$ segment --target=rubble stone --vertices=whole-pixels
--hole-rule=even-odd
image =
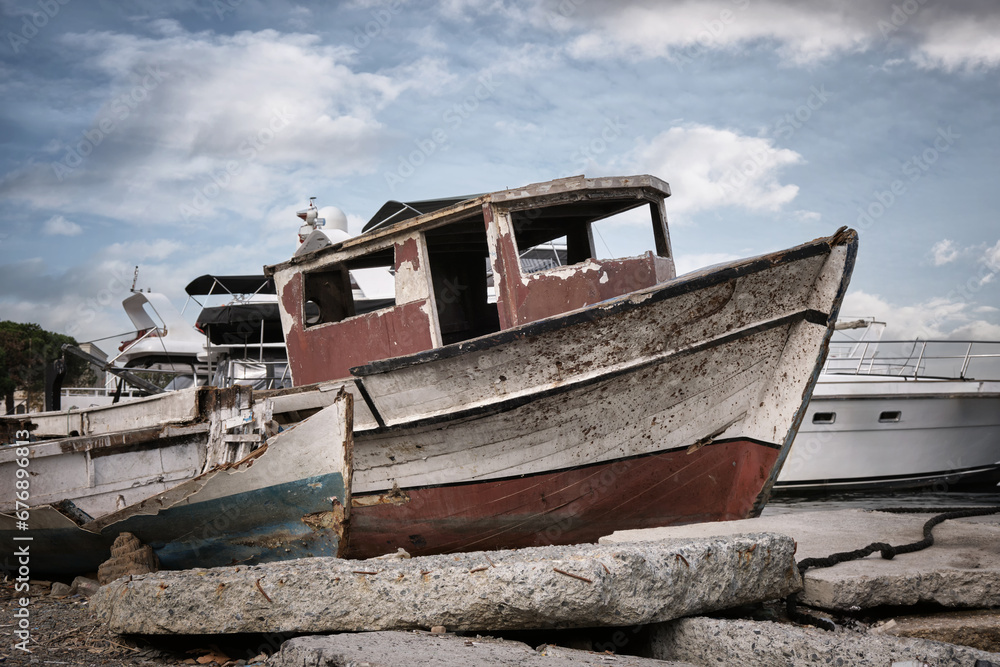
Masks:
[[[437,667],[466,667],[470,665],[489,667],[568,667],[580,665],[613,665],[617,667],[680,667],[688,663],[667,662],[646,658],[606,654],[546,645],[535,650],[520,642],[484,637],[464,637],[452,635],[433,635],[422,633],[382,631],[369,633],[298,637],[287,641],[267,662],[268,667],[338,667],[344,665],[366,665],[370,667],[408,667],[425,664]]]
[[[656,659],[688,661],[700,665],[753,665],[757,667],[786,667],[790,665],[836,665],[844,667],[882,667],[893,664],[974,665],[978,659],[1000,665],[1000,654],[935,641],[859,633],[843,629],[831,632],[815,628],[744,620],[726,620],[698,617],[677,620],[655,626],[650,635],[650,655]]]
[[[51,587],[49,595],[53,597],[65,597],[71,594],[71,586],[61,582],[54,582]]]
[[[927,615],[897,617],[872,628],[872,632],[903,637],[921,638],[976,648],[983,651],[1000,652],[1000,610],[964,610],[946,612]]]
[[[794,545],[789,537],[767,534],[627,545],[576,545],[442,555],[405,559],[351,561],[333,558],[312,558],[255,565],[154,573],[117,580],[102,588],[93,599],[94,609],[114,632],[142,634],[206,634],[260,632],[294,632],[303,633],[419,629],[442,625],[450,631],[475,631],[639,625],[786,596],[802,587],[793,563]]]
[[[96,580],[81,576],[77,576],[73,581],[71,585],[71,595],[77,593],[85,597],[91,597],[100,589],[100,583]]]

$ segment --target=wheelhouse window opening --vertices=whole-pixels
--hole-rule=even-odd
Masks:
[[[637,256],[649,251],[658,255],[655,230],[656,218],[651,214],[656,208],[656,204],[650,204],[649,207],[636,207],[601,219],[592,223],[591,227],[595,245],[596,259],[601,260]]]
[[[522,273],[526,274],[562,266],[567,264],[567,243],[565,235],[549,242],[540,244],[519,253],[520,264]]]
[[[424,237],[427,249],[436,308],[443,344],[455,343],[499,331],[500,325],[495,296],[491,291],[492,281],[491,265],[484,218],[481,213],[425,232]]]
[[[303,277],[303,320],[307,328],[342,321],[352,317],[383,308],[394,307],[395,299],[387,299],[374,303],[370,302],[360,303],[361,293],[356,282],[351,275],[352,270],[374,269],[390,272],[394,271],[394,248],[387,248],[382,250],[327,266],[320,270],[305,273]]]
[[[662,257],[669,257],[669,244],[659,202],[633,198],[597,198],[574,202],[553,204],[545,207],[511,211],[511,220],[523,275],[562,266],[576,264],[589,260],[614,259],[629,256],[638,256],[649,250]],[[624,235],[629,240],[626,246],[617,241]],[[613,246],[626,252],[614,255]]]

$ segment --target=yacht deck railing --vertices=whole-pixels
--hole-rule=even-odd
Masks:
[[[881,340],[877,341],[831,341],[829,355],[823,369],[826,373],[865,375],[878,375],[911,378],[1000,380],[1000,341],[944,340]]]

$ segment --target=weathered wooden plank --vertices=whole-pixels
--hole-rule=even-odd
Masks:
[[[303,412],[311,413],[333,404],[341,388],[347,391],[353,396],[355,431],[371,430],[379,426],[353,380],[337,382],[327,382],[287,389],[264,392],[262,394],[271,400],[273,415],[280,423],[299,422],[299,417],[293,417],[292,413]]]
[[[159,426],[171,423],[185,423],[199,420],[202,416],[201,398],[207,390],[195,387],[137,399],[114,405],[89,408],[81,410],[35,413],[26,416],[0,417],[0,437],[6,442],[12,442],[13,430],[27,429],[35,438],[56,438],[74,435],[98,435]],[[233,393],[227,400],[234,400],[237,392]]]
[[[726,347],[707,350],[646,369],[635,377],[622,375],[591,386],[553,394],[496,414],[487,414],[449,424],[433,424],[417,429],[395,429],[380,433],[358,434],[356,440],[355,491],[361,493],[390,488],[395,481],[401,488],[505,477],[608,461],[686,446],[726,429],[749,412],[779,354],[786,334],[784,329],[776,329],[737,341]]]
[[[132,403],[119,404],[84,417],[84,423],[99,431],[113,424],[158,422],[194,412],[197,420],[178,423],[172,421],[114,432],[38,441],[23,445],[32,475],[32,505],[46,505],[68,500],[92,517],[101,517],[168,490],[216,465],[232,462],[246,453],[253,444],[263,442],[265,427],[270,419],[270,405],[266,400],[254,404],[250,388],[241,387],[225,390],[207,388],[160,395],[139,404],[154,413],[144,417]],[[16,447],[0,448],[0,474],[12,474],[18,459]],[[13,497],[0,500],[0,509],[13,509]]]
[[[387,426],[445,415],[459,409],[473,409],[626,370],[640,367],[736,332],[752,330],[803,312],[811,289],[824,264],[825,255],[764,270],[737,279],[689,292],[673,287],[678,296],[633,308],[622,308],[619,304],[653,298],[653,290],[617,300],[599,310],[621,309],[610,316],[588,318],[558,331],[511,336],[509,340],[479,349],[448,359],[437,359],[383,372],[376,363],[371,373],[362,367],[362,380]]]

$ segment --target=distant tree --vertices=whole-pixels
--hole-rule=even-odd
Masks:
[[[40,395],[44,392],[45,368],[48,363],[63,356],[62,345],[66,343],[77,345],[72,337],[47,331],[36,324],[0,321],[0,392],[4,397],[6,414],[14,411],[14,391],[21,390]],[[96,376],[85,361],[71,355],[66,355],[67,372],[63,383],[68,386],[86,386],[96,381]]]
[[[5,347],[0,344],[0,395],[4,396],[5,404],[5,414],[12,414],[14,407],[13,395],[17,387],[16,381],[8,369],[7,360],[7,352]]]

